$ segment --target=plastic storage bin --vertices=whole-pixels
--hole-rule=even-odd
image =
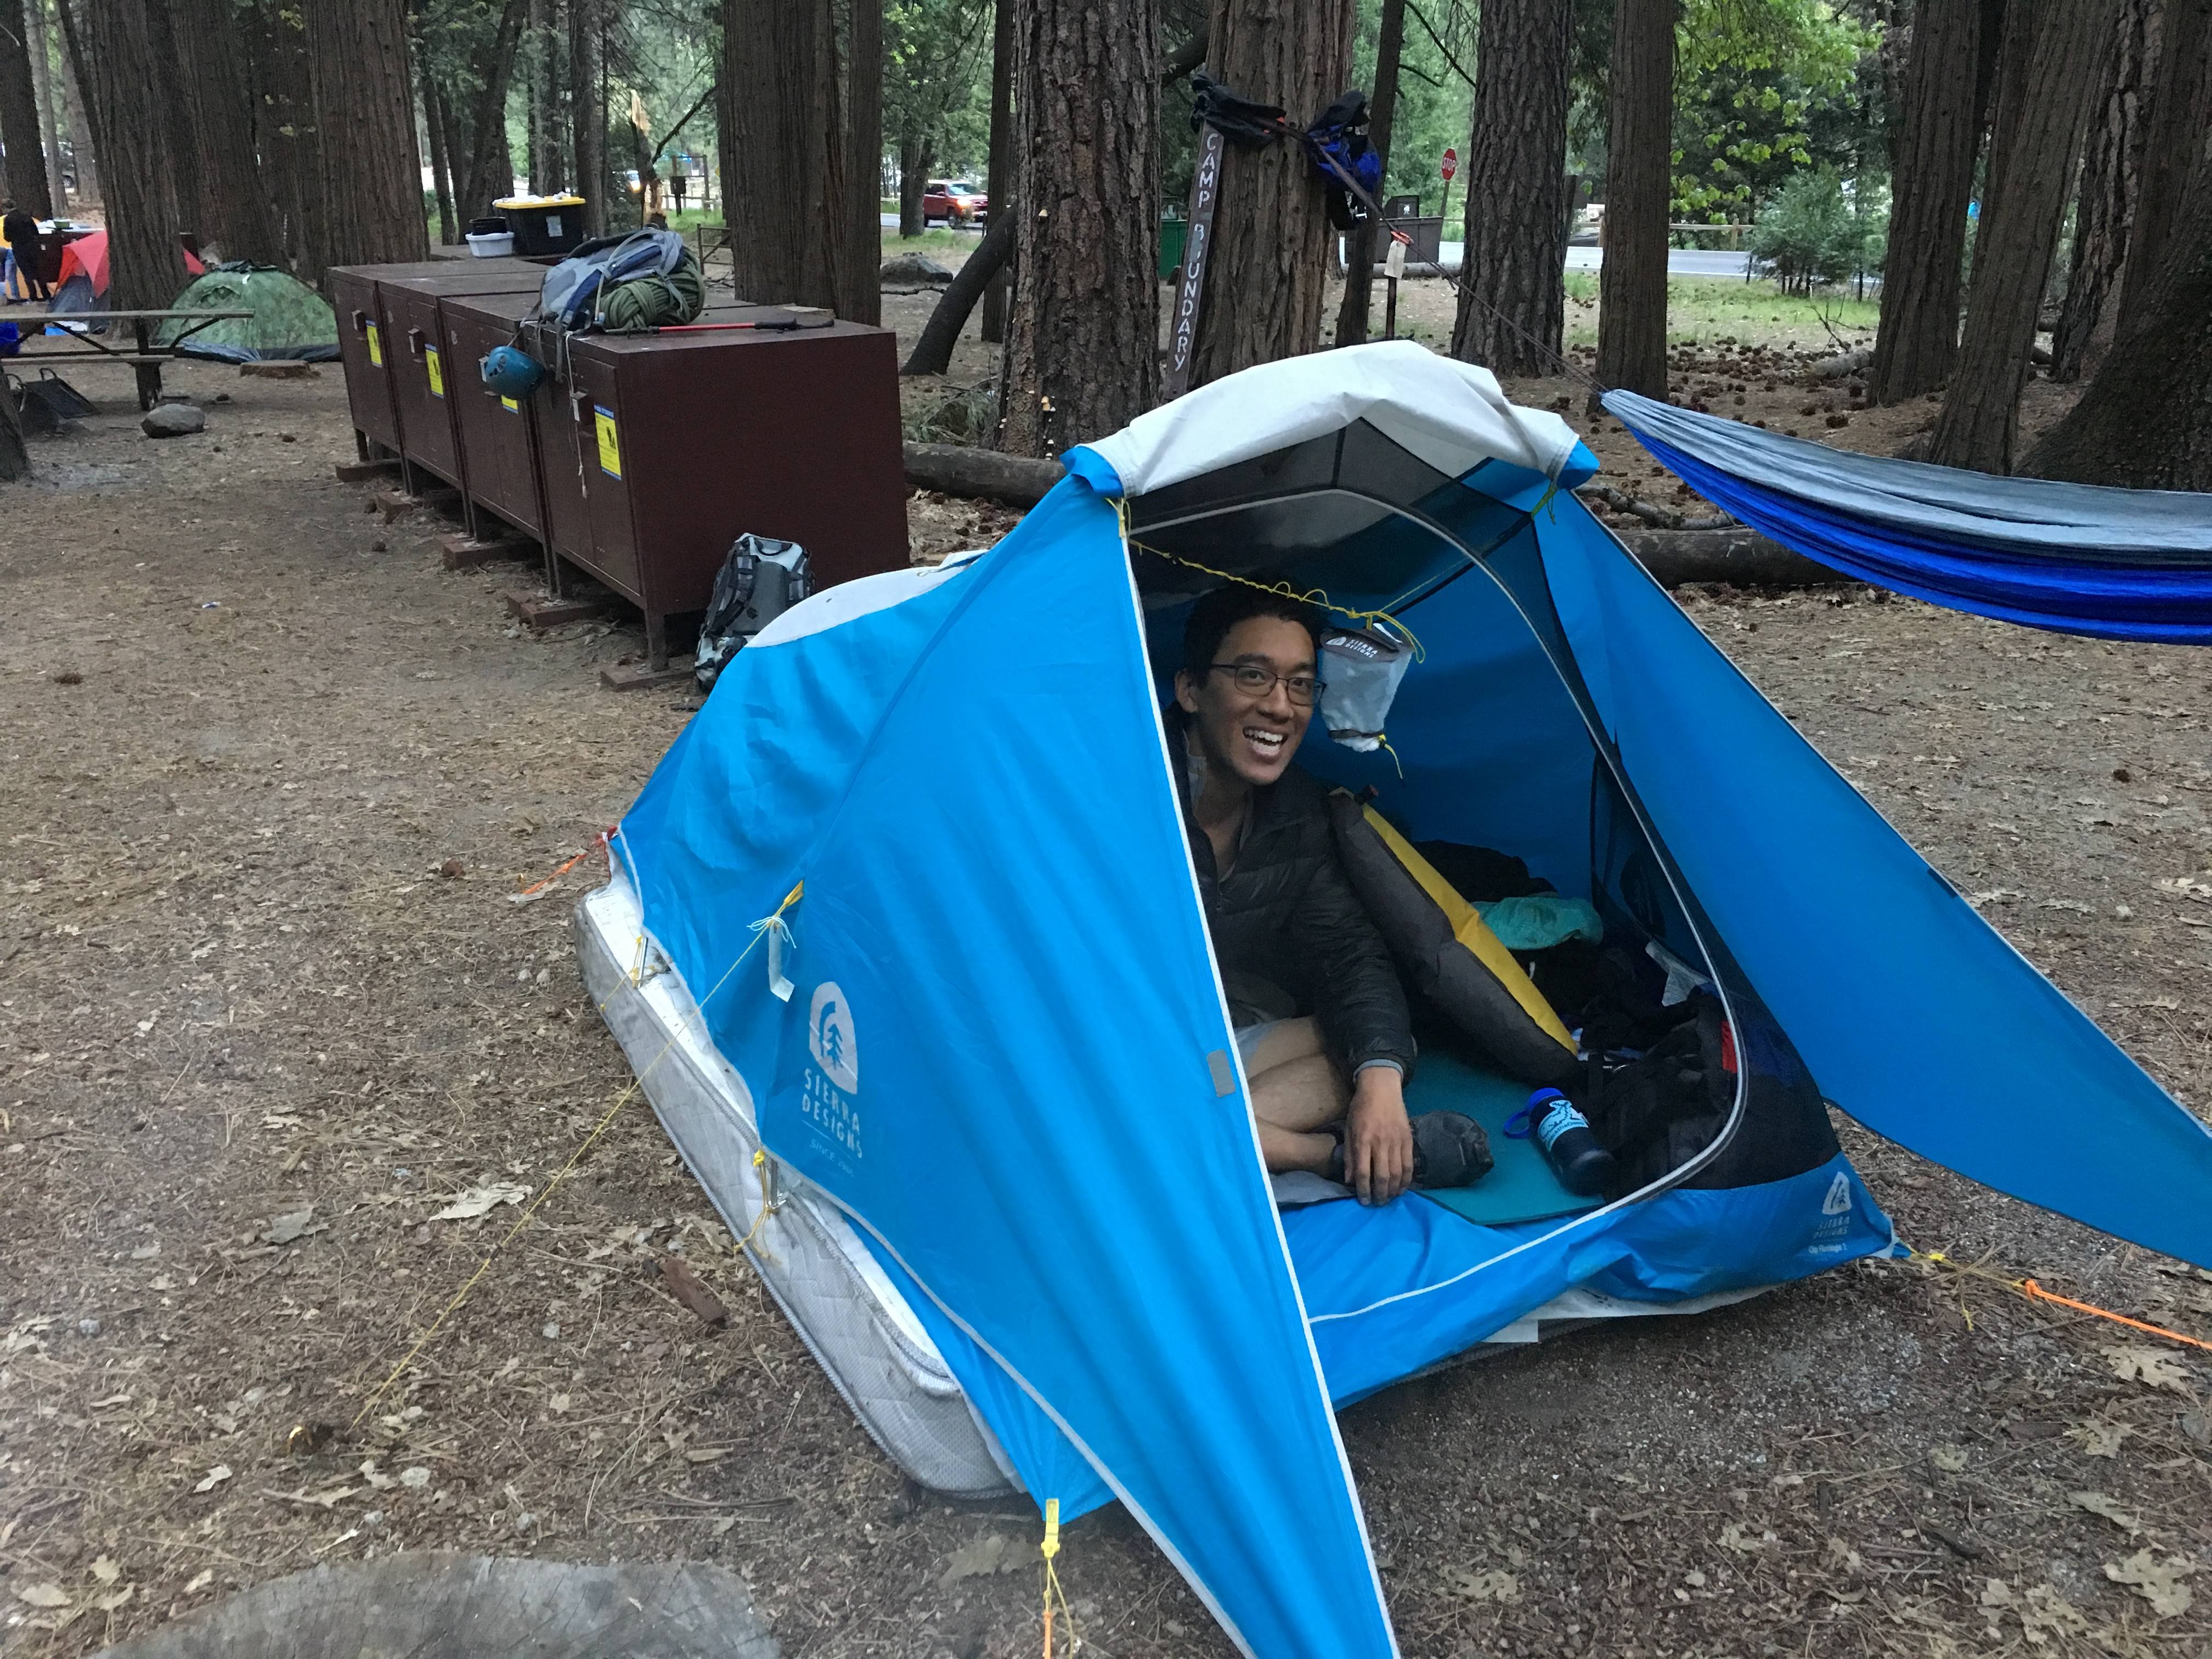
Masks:
[[[572,193],[556,196],[508,198],[494,202],[494,209],[505,218],[514,240],[513,252],[520,256],[566,255],[584,240],[582,214],[585,199]]]

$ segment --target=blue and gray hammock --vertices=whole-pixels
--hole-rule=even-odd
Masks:
[[[1705,499],[1784,546],[1857,579],[1950,608],[2021,624],[2094,637],[2179,643],[2212,643],[2212,495],[2103,487],[2001,477],[1841,451],[1616,391],[1601,400],[1654,457]]]

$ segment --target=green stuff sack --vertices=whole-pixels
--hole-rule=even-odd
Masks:
[[[1363,904],[1415,991],[1429,1000],[1509,1075],[1533,1085],[1565,1085],[1581,1076],[1575,1041],[1555,1011],[1473,907],[1380,815],[1340,790],[1329,801],[1340,860]]]

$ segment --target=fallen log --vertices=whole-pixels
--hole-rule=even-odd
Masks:
[[[1741,527],[1725,530],[1660,530],[1614,532],[1658,582],[1670,588],[1687,583],[1709,582],[1743,586],[1805,586],[1838,584],[1852,580],[1753,531]]]
[[[908,442],[903,446],[905,473],[910,486],[960,497],[987,500],[1021,508],[1033,507],[1064,474],[1058,461],[1036,459],[962,446]]]

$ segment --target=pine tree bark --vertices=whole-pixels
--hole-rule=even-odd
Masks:
[[[212,240],[215,212],[209,173],[199,141],[199,76],[175,26],[173,0],[149,0],[144,9],[149,32],[149,52],[157,79],[149,89],[156,105],[167,147],[164,162],[175,185],[178,230],[191,234],[199,246]]]
[[[2094,63],[2117,21],[2118,0],[2011,0],[2007,29],[2024,32],[2027,42],[2016,55],[2008,40],[2006,54],[2025,68],[2002,87],[1982,215],[1983,225],[1956,369],[1930,440],[1929,459],[1940,465],[1996,473],[2008,471],[2014,457],[2017,406],[2064,212],[2067,195],[2097,77],[2081,71],[2084,63]]]
[[[988,219],[994,228],[1015,210],[1010,194],[1012,185],[1012,151],[1013,141],[1012,99],[1014,71],[1014,23],[1018,0],[996,0],[994,9],[991,107],[986,185]],[[1003,344],[1011,289],[1004,258],[982,295],[980,337],[987,343]]]
[[[1961,295],[1961,270],[1980,128],[1975,88],[1984,44],[1980,36],[1984,0],[1917,0],[1893,178],[1893,194],[1875,358],[1869,378],[1869,396],[1877,404],[1899,403],[1940,387],[1949,379],[1956,356]]]
[[[32,469],[21,423],[21,410],[12,392],[0,384],[0,481],[14,482],[29,477]]]
[[[838,117],[838,79],[832,19],[827,0],[762,0],[744,6],[725,0],[719,139],[725,162],[726,208],[737,292],[765,302],[837,307],[850,277],[840,278],[848,245],[842,126]],[[742,184],[729,164],[742,157]]]
[[[93,130],[84,89],[88,73],[84,65],[81,35],[72,9],[72,0],[56,0],[56,15],[63,38],[64,99],[76,185],[76,193],[80,201],[99,202],[104,199],[97,167]]]
[[[2185,178],[2160,269],[2142,281],[2142,324],[2115,343],[2074,408],[2043,435],[2019,466],[2022,475],[2140,489],[2212,492],[2212,151],[2200,131],[2191,149],[2196,163],[2193,179]]]
[[[1200,386],[1244,368],[1319,349],[1324,295],[1337,238],[1327,216],[1325,189],[1299,144],[1285,139],[1257,149],[1231,143],[1224,155],[1212,247],[1206,264],[1200,332],[1192,362],[1191,386]],[[1328,106],[1350,82],[1356,7],[1352,0],[1307,0],[1294,7],[1270,0],[1213,0],[1208,27],[1210,69],[1217,79],[1246,98],[1285,108],[1288,124],[1301,129]],[[1157,71],[1146,106],[1157,103]]]
[[[324,271],[334,265],[424,259],[429,252],[422,205],[404,0],[311,0],[307,9],[309,59],[328,212],[313,280],[319,284]]]
[[[296,6],[276,0],[258,0],[241,14],[251,81],[255,92],[262,159],[288,258],[295,274],[312,284],[320,281],[319,251],[326,247],[329,205],[323,195],[321,136],[314,107],[305,22]]]
[[[529,9],[528,0],[505,0],[496,23],[489,61],[477,67],[481,79],[469,104],[465,149],[459,155],[455,189],[456,217],[465,220],[490,213],[493,200],[507,196],[512,190],[513,167],[506,114],[512,70]]]
[[[2119,26],[2106,46],[2102,88],[2093,105],[2081,166],[2066,293],[2053,339],[2050,379],[2059,383],[2079,380],[2101,320],[2107,313],[2124,262],[2139,177],[2143,132],[2142,109],[2153,0],[2121,0]]]
[[[32,33],[26,24],[22,0],[0,0],[0,145],[4,145],[4,174],[7,193],[21,207],[41,219],[52,217],[55,210],[49,187],[32,52]]]
[[[1158,24],[1153,0],[1027,0],[1017,16],[1015,56],[1015,295],[1000,375],[999,448],[1040,459],[1118,429],[1156,402],[1159,383],[1157,262],[1160,204],[1158,161]]]
[[[880,188],[883,149],[884,0],[849,0],[844,179],[846,198],[846,254],[842,259],[838,314],[854,322],[876,326],[881,321]]]
[[[56,212],[65,212],[70,202],[61,162],[62,149],[49,53],[49,35],[46,27],[46,0],[28,0],[26,8],[26,33],[43,143],[48,198]]]
[[[177,238],[179,213],[176,181],[170,169],[166,122],[151,90],[162,83],[153,51],[154,32],[147,0],[85,0],[81,55],[89,77],[87,112],[104,167],[109,263],[108,304],[112,310],[167,307],[187,280]]]
[[[1486,0],[1480,18],[1474,124],[1469,149],[1462,283],[1451,354],[1502,374],[1547,375],[1558,372],[1563,343],[1565,245],[1567,214],[1565,154],[1573,9],[1570,0]],[[1663,375],[1664,290],[1662,273],[1659,323]]]
[[[441,246],[453,246],[459,242],[462,233],[458,218],[450,159],[444,96],[429,67],[426,54],[418,56],[418,77],[422,106],[422,120],[439,222],[438,237]]]
[[[933,162],[933,150],[918,125],[919,115],[908,109],[908,125],[900,136],[899,235],[908,240],[921,235],[926,228],[924,202],[927,173]]]
[[[581,216],[586,234],[594,236],[604,234],[610,222],[607,196],[613,186],[606,160],[606,93],[605,80],[604,0],[568,0],[570,28],[568,57],[574,188],[586,202]],[[738,204],[730,188],[730,170],[738,155],[727,140],[728,107],[732,100],[730,82],[725,74],[717,130],[724,166],[725,210],[733,226]]]
[[[2143,325],[2152,313],[2148,296],[2158,276],[2183,194],[2190,180],[2197,143],[2212,125],[2212,0],[2162,0],[2158,60],[2150,92],[2139,195],[2130,240],[2130,258],[2121,295],[2116,333],[2124,337]]]
[[[202,191],[199,228],[204,249],[212,246],[223,258],[269,265],[281,263],[284,250],[269,181],[261,162],[257,103],[247,73],[247,54],[234,0],[172,0],[177,21],[174,34],[181,71],[198,88],[193,102],[198,149],[205,183]]]
[[[1382,177],[1387,182],[1403,40],[1405,0],[1382,0],[1379,16],[1376,67],[1370,105],[1369,143],[1381,163]],[[1387,252],[1386,234],[1374,222],[1359,225],[1346,235],[1346,276],[1334,342],[1338,348],[1361,343],[1368,338],[1374,262],[1378,252]]]
[[[1667,282],[1676,0],[1616,0],[1610,62],[1610,101],[1596,378],[1602,386],[1662,398],[1667,395]]]

